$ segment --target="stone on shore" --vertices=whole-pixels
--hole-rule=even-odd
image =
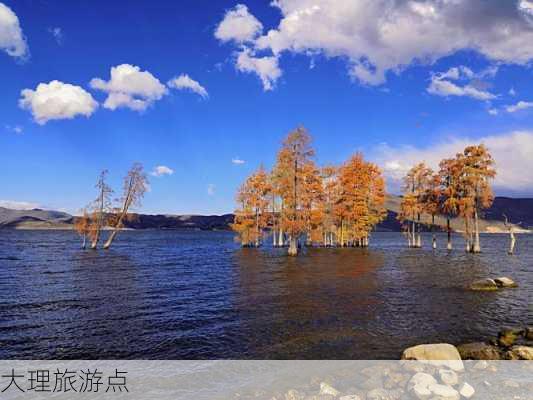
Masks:
[[[292,389],[285,394],[285,400],[302,400],[306,397],[305,396],[296,390]]]
[[[405,350],[404,351],[401,358],[405,360],[416,360],[424,363],[428,363],[437,366],[444,366],[456,371],[464,371],[464,366],[461,357],[456,347],[450,344],[442,343],[438,344],[425,344],[412,347]]]
[[[340,393],[339,391],[334,388],[330,385],[324,382],[323,381],[320,385],[320,394],[323,395],[330,395],[335,397],[339,395]]]
[[[428,388],[438,400],[459,400],[460,396],[458,391],[449,386],[438,384],[432,384]]]
[[[410,390],[415,389],[413,388],[417,386],[419,387],[423,387],[427,388],[429,385],[436,384],[437,382],[435,378],[431,375],[426,373],[420,372],[418,372],[409,380],[407,388]]]
[[[533,347],[525,346],[513,346],[509,352],[508,353],[510,357],[508,358],[515,360],[533,360]]]
[[[384,389],[378,388],[380,389],[374,389],[370,391],[366,394],[366,399],[369,400],[394,400],[393,396],[386,390]]]
[[[461,387],[459,391],[459,392],[461,396],[467,399],[471,398],[475,393],[475,391],[473,387],[467,383],[465,382]]]
[[[361,400],[361,398],[357,395],[347,395],[339,398],[339,400]]]
[[[470,290],[477,291],[497,291],[499,288],[495,280],[488,278],[485,279],[477,280],[470,285]]]
[[[412,390],[413,394],[420,400],[427,400],[431,398],[432,394],[432,392],[425,386],[421,385],[417,385],[412,388]]]
[[[507,277],[498,277],[500,278],[495,278],[494,281],[498,287],[505,288],[514,288],[519,286],[511,279]]]
[[[502,354],[500,350],[495,346],[490,345],[482,342],[475,342],[473,343],[469,343],[458,346],[458,350],[462,359],[465,360],[498,360],[502,359]]]
[[[438,372],[441,382],[446,385],[452,386],[456,385],[459,381],[459,378],[456,372],[446,369],[440,369]]]

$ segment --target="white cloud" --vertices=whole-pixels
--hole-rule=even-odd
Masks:
[[[431,167],[437,171],[440,160],[452,157],[469,145],[483,143],[487,146],[496,162],[497,175],[494,182],[495,191],[502,192],[525,193],[529,194],[533,193],[533,174],[528,174],[527,171],[533,170],[533,131],[516,131],[501,135],[486,136],[478,139],[460,138],[451,138],[428,147],[403,146],[393,147],[383,144],[374,149],[372,157],[384,170],[389,188],[393,192],[398,192],[400,185],[401,179],[412,166],[421,161],[424,161]]]
[[[109,94],[103,105],[107,109],[114,110],[121,107],[125,107],[135,111],[143,111],[154,102],[162,98],[167,92],[166,87],[155,77],[149,71],[141,71],[139,67],[128,64],[123,64],[111,68],[110,76],[110,81],[105,81],[99,78],[95,78],[90,81],[90,86],[94,89],[101,90]]]
[[[516,92],[514,88],[513,87],[509,90],[508,94],[511,96],[515,96],[516,94]]]
[[[21,125],[5,125],[5,129],[11,132],[18,134],[22,134],[24,129],[23,128]]]
[[[215,193],[216,186],[213,184],[208,184],[207,187],[207,193],[209,196],[213,196]]]
[[[495,116],[499,114],[499,111],[498,110],[494,108],[491,108],[486,111],[491,115]]]
[[[52,27],[48,29],[48,32],[53,36],[57,43],[57,44],[62,45],[64,37],[62,29],[59,27]]]
[[[174,174],[174,170],[166,166],[162,166],[164,165],[160,166],[156,166],[151,173],[152,176],[158,177],[166,175],[170,175]]]
[[[510,113],[514,113],[518,111],[524,110],[529,108],[533,108],[533,102],[521,101],[519,101],[519,102],[513,105],[509,105],[505,107],[505,110]]]
[[[444,97],[453,96],[464,96],[473,98],[479,100],[488,101],[496,98],[497,96],[487,91],[475,87],[472,83],[458,84],[451,81],[462,81],[469,80],[477,76],[470,68],[463,66],[458,67],[454,67],[443,73],[434,74],[431,78],[431,82],[427,89],[428,93]],[[480,75],[485,76],[484,70]]]
[[[263,85],[263,89],[266,91],[272,90],[277,80],[283,74],[278,64],[278,57],[272,56],[256,57],[251,49],[245,48],[237,54],[236,67],[240,72],[254,73],[258,75]]]
[[[42,208],[38,203],[21,201],[4,200],[0,200],[0,207],[16,210],[31,210],[37,208]]]
[[[233,164],[238,165],[246,164],[245,163],[245,161],[239,158],[240,157],[236,157],[231,160]]]
[[[98,103],[94,100],[92,96],[81,87],[55,80],[48,83],[40,83],[35,90],[25,89],[21,91],[21,98],[18,103],[21,108],[29,110],[32,114],[34,119],[38,124],[43,125],[50,120],[67,119],[71,119],[79,115],[83,115],[89,117],[98,108]]]
[[[207,90],[197,81],[196,81],[191,78],[186,74],[181,74],[181,75],[170,80],[167,84],[170,88],[174,88],[180,90],[186,89],[191,91],[199,95],[205,99],[209,97]]]
[[[387,72],[398,73],[412,64],[430,64],[443,57],[464,49],[475,50],[494,62],[527,65],[533,57],[532,1],[440,0],[358,0],[277,0],[270,3],[281,11],[282,17],[277,27],[254,40],[253,45],[255,50],[271,51],[275,56],[285,52],[309,55],[323,54],[328,57],[339,57],[347,60],[350,75],[365,84],[380,84],[385,82]],[[245,36],[249,40],[254,35]]]
[[[223,42],[232,41],[240,43],[251,41],[257,37],[262,32],[263,26],[259,20],[249,13],[247,6],[242,4],[237,4],[235,8],[227,11],[223,19],[215,31],[215,37]]]
[[[17,16],[11,9],[4,4],[0,2],[0,49],[6,52],[10,56],[22,59],[28,57],[29,53],[28,47]]]

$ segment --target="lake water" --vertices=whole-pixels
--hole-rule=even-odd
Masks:
[[[81,251],[76,233],[65,231],[17,231],[1,230],[0,235],[0,359],[22,358],[43,359],[209,359],[217,358],[246,359],[398,359],[404,347],[425,342],[447,342],[455,344],[491,338],[503,326],[533,323],[533,235],[519,235],[516,256],[506,255],[508,240],[506,235],[482,235],[483,254],[465,254],[461,237],[455,237],[456,250],[430,250],[427,236],[424,249],[407,249],[404,237],[398,233],[375,233],[369,249],[308,249],[297,258],[286,257],[284,249],[240,249],[229,232],[166,231],[123,231],[111,250]],[[472,292],[465,289],[475,279],[508,275],[519,283],[519,288],[492,292]],[[439,245],[444,246],[445,236],[438,235]]]

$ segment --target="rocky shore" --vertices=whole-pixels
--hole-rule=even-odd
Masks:
[[[309,382],[288,389],[260,390],[235,394],[234,399],[297,400],[393,400],[408,399],[431,400],[492,399],[531,400],[533,391],[533,362],[504,362],[496,360],[533,360],[533,327],[503,329],[495,339],[485,342],[467,343],[456,347],[447,343],[418,345],[407,349],[403,352],[400,361],[353,361],[352,367],[340,361],[338,370],[328,370],[327,376],[320,376],[320,371],[316,371],[317,376],[310,377]]]

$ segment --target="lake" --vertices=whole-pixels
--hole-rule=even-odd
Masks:
[[[507,256],[508,237],[504,235],[482,235],[482,255],[465,254],[462,237],[454,237],[456,248],[450,252],[444,249],[430,250],[430,236],[425,236],[424,249],[408,249],[401,233],[374,233],[369,249],[308,249],[298,257],[288,258],[282,248],[240,249],[229,232],[174,231],[122,231],[111,250],[79,250],[80,240],[73,231],[21,231],[1,230],[0,235],[0,359],[277,359],[398,359],[404,348],[415,344],[435,342],[459,343],[489,339],[505,325],[533,324],[533,235],[518,235],[516,255]],[[474,279],[509,275],[519,284],[519,288],[490,292],[472,292],[465,289]],[[444,248],[445,236],[438,234],[439,245]]]

